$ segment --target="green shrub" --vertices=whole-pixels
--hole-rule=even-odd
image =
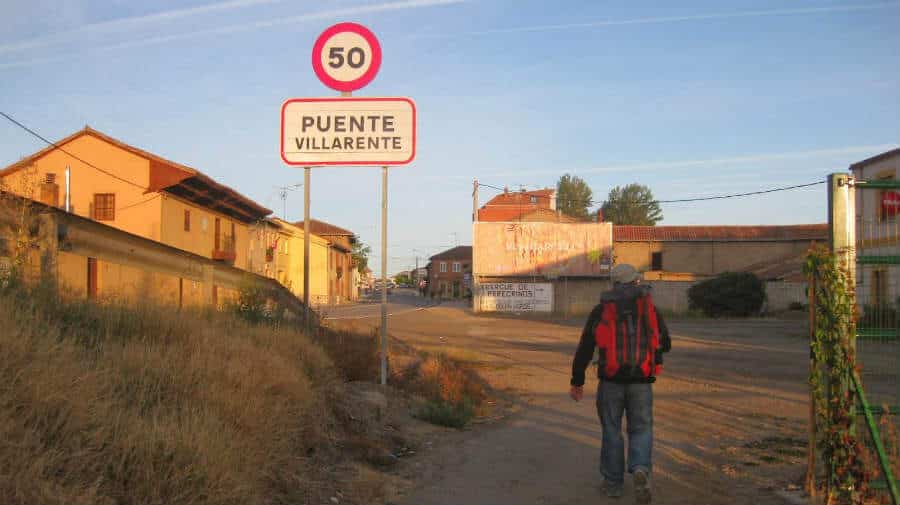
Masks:
[[[238,298],[234,301],[226,304],[226,311],[231,313],[253,324],[276,323],[276,318],[265,292],[262,288],[255,280],[248,276],[243,279],[238,291]]]
[[[695,284],[688,290],[689,304],[692,309],[699,309],[706,315],[712,317],[747,317],[759,313],[766,298],[764,283],[757,278],[753,273],[745,272],[726,272],[715,277]]]
[[[441,400],[426,400],[413,412],[414,416],[425,421],[436,425],[460,429],[465,427],[475,414],[475,410],[470,401],[466,401],[460,404],[456,404]]]
[[[449,427],[462,428],[476,415],[486,399],[486,386],[483,381],[477,374],[444,355],[430,355],[402,372],[394,382],[403,389],[422,397],[423,401],[412,411],[415,416],[431,423]]]

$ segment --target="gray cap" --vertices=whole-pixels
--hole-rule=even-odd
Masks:
[[[614,283],[626,284],[634,282],[638,280],[642,277],[635,267],[629,264],[623,263],[614,266],[611,271],[611,278]]]

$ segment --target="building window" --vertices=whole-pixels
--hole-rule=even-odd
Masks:
[[[445,262],[440,262],[440,272],[442,273],[446,273],[447,271],[447,263]]]
[[[653,252],[651,258],[651,271],[659,271],[663,270],[662,263],[663,259],[662,258],[662,252]]]
[[[111,193],[104,194],[94,194],[94,219],[101,221],[111,221],[115,220],[115,194]]]
[[[452,267],[452,271],[455,273],[459,273],[461,270],[461,263],[459,262],[453,262]]]
[[[532,205],[537,204],[537,197],[535,196],[531,196],[530,201],[530,202]]]
[[[190,210],[184,210],[184,231],[188,233],[191,229],[191,225]]]

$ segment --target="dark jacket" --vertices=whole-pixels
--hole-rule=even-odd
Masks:
[[[631,304],[640,296],[649,292],[651,287],[643,285],[626,284],[628,285],[617,285],[614,289],[603,294],[600,303],[594,307],[587,320],[573,361],[571,385],[576,386],[582,386],[585,381],[585,370],[592,360],[596,343],[595,333],[597,324],[601,321],[604,305],[611,302],[618,305]],[[662,353],[671,351],[671,339],[666,325],[658,309],[654,306],[656,310],[656,315],[660,339],[659,351],[656,355],[656,364],[662,364]],[[651,383],[655,381],[655,377],[645,378],[605,378],[613,382],[630,383]],[[602,366],[598,366],[598,377],[602,377]]]

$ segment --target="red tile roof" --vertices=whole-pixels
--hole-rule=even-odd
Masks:
[[[35,160],[56,149],[84,135],[89,135],[140,157],[147,159],[150,163],[151,184],[147,191],[157,192],[165,190],[199,204],[227,214],[236,213],[235,217],[248,222],[267,216],[273,212],[233,189],[217,182],[197,169],[172,161],[119,140],[86,125],[84,128],[49,146],[0,170],[0,177],[8,175],[28,166]],[[196,198],[198,190],[210,193],[210,198]],[[163,174],[162,178],[153,180],[159,174]]]
[[[613,226],[613,238],[614,242],[689,241],[764,241],[787,240],[801,241],[828,240],[828,224],[804,224],[798,225],[750,226]]]
[[[491,198],[482,208],[486,208],[496,206],[532,206],[549,208],[553,197],[555,194],[555,189],[546,188],[545,189],[530,191],[505,191]],[[531,203],[534,196],[535,202]]]
[[[430,257],[430,260],[453,259],[471,260],[472,256],[472,246],[457,246]]]
[[[498,222],[519,221],[525,215],[536,212],[556,213],[551,208],[552,199],[556,192],[555,189],[548,188],[534,191],[506,191],[493,197],[483,206],[478,211],[478,221]],[[556,217],[547,215],[548,220],[558,221]],[[531,220],[543,220],[538,216],[531,216]]]
[[[354,233],[350,231],[320,220],[310,219],[310,232],[313,234],[325,237],[330,236],[340,236],[355,237]],[[304,221],[299,221],[293,224],[301,229],[304,229]]]

